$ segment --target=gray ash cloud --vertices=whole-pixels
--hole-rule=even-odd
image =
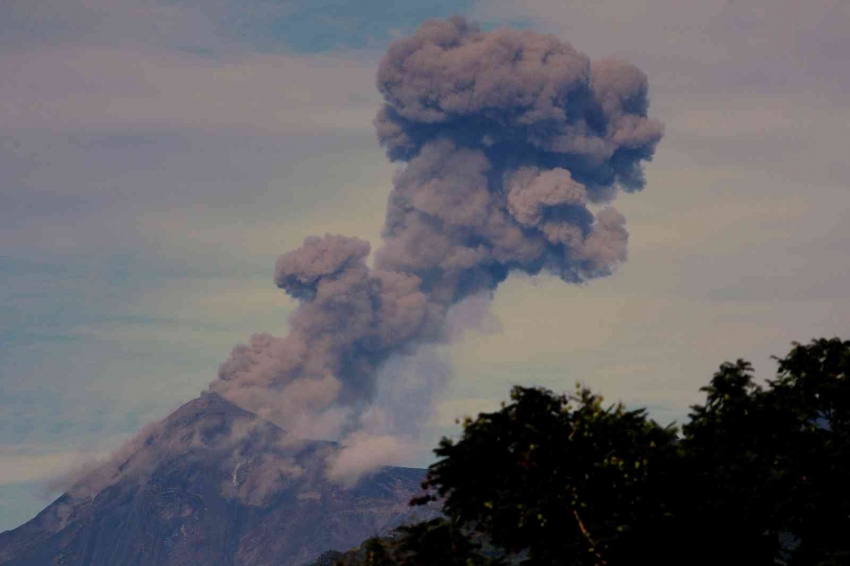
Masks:
[[[648,83],[645,75],[631,64],[617,60],[593,60],[554,36],[509,29],[484,32],[461,18],[426,22],[413,36],[393,42],[379,66],[376,85],[386,100],[375,120],[376,133],[390,160],[406,163],[395,178],[389,199],[382,244],[375,252],[374,267],[367,266],[369,243],[337,235],[307,238],[302,247],[278,258],[274,282],[301,303],[290,319],[290,334],[280,338],[262,334],[235,348],[210,388],[299,434],[363,437],[367,421],[391,421],[403,413],[403,407],[380,407],[383,416],[376,418],[375,398],[381,370],[390,358],[412,356],[420,346],[448,341],[451,308],[472,297],[487,297],[513,272],[553,274],[571,284],[609,275],[626,258],[628,236],[623,215],[609,205],[619,190],[630,192],[644,188],[643,162],[651,159],[664,131],[661,122],[648,116]],[[412,402],[430,402],[434,387],[446,380],[421,378],[411,388]]]

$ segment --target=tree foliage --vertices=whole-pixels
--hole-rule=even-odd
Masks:
[[[431,466],[424,486],[428,494],[413,503],[441,502],[445,518],[406,527],[394,541],[370,540],[360,558],[347,560],[365,566],[495,565],[520,562],[528,566],[571,565],[669,564],[826,565],[850,563],[850,344],[838,339],[818,339],[807,345],[796,344],[780,364],[776,378],[757,385],[749,362],[724,363],[704,389],[705,403],[693,406],[687,423],[680,429],[655,423],[644,410],[628,410],[621,404],[605,405],[602,398],[581,386],[570,395],[556,395],[544,389],[515,387],[502,410],[465,420],[462,436],[456,441],[443,439],[435,452],[440,459]]]
[[[689,422],[683,428],[681,476],[689,482],[680,486],[682,524],[718,542],[705,551],[705,564],[728,557],[733,546],[738,546],[750,564],[774,564],[774,558],[788,564],[813,565],[850,563],[850,440],[850,342],[821,339],[806,345],[796,345],[779,363],[778,375],[763,386],[754,383],[751,365],[740,360],[735,364],[724,364],[704,390],[707,396],[705,404],[693,407]]]

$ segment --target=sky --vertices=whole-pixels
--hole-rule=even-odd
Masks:
[[[255,332],[286,333],[286,318],[296,305],[272,281],[275,258],[312,234],[339,233],[377,243],[394,170],[376,141],[372,120],[382,100],[374,84],[378,63],[390,40],[412,33],[425,19],[461,13],[490,30],[506,25],[554,34],[595,59],[612,55],[633,62],[649,76],[651,115],[665,122],[665,135],[646,171],[646,189],[616,199],[630,233],[628,261],[612,275],[577,287],[546,277],[513,276],[497,290],[488,323],[440,352],[454,370],[429,429],[434,438],[457,432],[454,418],[498,407],[515,382],[567,391],[579,380],[613,400],[647,408],[658,421],[682,420],[722,361],[748,358],[763,379],[775,372],[771,355],[784,355],[794,340],[850,335],[850,230],[846,133],[850,124],[850,6],[842,0],[706,1],[687,5],[671,0],[622,1],[474,0],[449,2],[157,0],[11,0],[0,4],[0,289],[0,531],[23,524],[55,497],[50,479],[109,451],[147,422],[161,418],[205,389],[232,348]]]

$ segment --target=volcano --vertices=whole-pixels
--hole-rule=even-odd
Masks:
[[[283,430],[213,393],[206,393],[146,429],[108,461],[88,470],[60,497],[30,521],[16,529],[0,534],[0,566],[194,566],[198,565],[293,566],[307,563],[329,549],[350,549],[370,536],[386,534],[403,523],[437,516],[434,509],[409,507],[408,501],[419,492],[426,470],[388,466],[349,489],[328,481],[324,475],[326,458],[339,448],[335,442],[291,440]]]

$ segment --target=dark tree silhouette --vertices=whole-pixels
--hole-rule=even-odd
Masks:
[[[693,408],[689,421],[683,428],[681,476],[687,480],[679,483],[681,540],[694,539],[703,541],[702,563],[713,564],[733,556],[743,557],[747,564],[825,565],[850,563],[850,421],[850,341],[818,339],[805,346],[797,344],[785,358],[780,359],[777,377],[761,386],[754,383],[750,364],[741,360],[734,364],[724,364],[704,390],[708,396],[705,404]]]
[[[807,345],[796,344],[779,365],[777,377],[760,385],[755,383],[749,362],[724,363],[706,388],[705,404],[694,406],[682,430],[654,423],[643,410],[628,410],[621,404],[603,406],[603,399],[582,386],[570,395],[556,395],[544,389],[514,387],[508,404],[499,411],[466,420],[460,440],[443,439],[435,452],[440,459],[429,468],[425,495],[412,503],[441,503],[446,518],[406,527],[392,540],[374,539],[341,561],[366,566],[492,565],[517,562],[528,566],[653,564],[658,565],[836,565],[850,562],[850,341],[819,339]]]

